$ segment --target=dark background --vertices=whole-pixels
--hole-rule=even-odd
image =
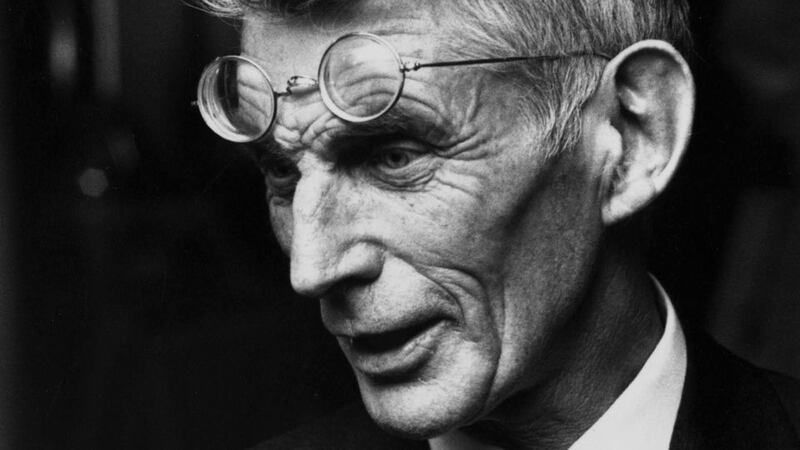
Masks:
[[[316,302],[295,297],[287,283],[287,264],[270,234],[260,173],[242,154],[213,135],[190,105],[201,69],[216,55],[238,52],[235,27],[172,0],[32,0],[0,3],[0,394],[0,448],[150,448],[225,449],[246,447],[354,398],[356,390],[345,361],[320,325]],[[795,300],[800,289],[800,198],[797,193],[800,140],[800,5],[794,0],[694,1],[695,54],[690,55],[699,86],[698,113],[692,145],[673,186],[655,207],[651,222],[655,236],[649,265],[667,289],[689,326],[703,327],[735,351],[762,365],[800,376],[800,308]]]

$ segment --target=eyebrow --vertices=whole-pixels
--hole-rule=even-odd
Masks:
[[[440,147],[439,143],[445,140],[445,136],[452,135],[453,125],[442,120],[442,116],[434,115],[427,116],[416,113],[412,110],[396,105],[382,116],[373,120],[362,123],[349,123],[332,133],[329,151],[338,158],[351,155],[353,151],[359,148],[353,148],[353,142],[359,142],[364,145],[374,143],[384,137],[389,138],[403,137],[420,140],[433,147]]]
[[[409,134],[420,131],[419,128],[423,121],[417,116],[397,106],[395,106],[382,116],[367,122],[359,123],[348,123],[339,130],[335,131],[335,138],[340,138],[405,133]]]
[[[441,140],[447,135],[456,134],[458,128],[451,118],[444,106],[427,104],[414,96],[406,98],[405,94],[390,110],[383,115],[370,121],[362,123],[349,123],[344,133],[369,134],[405,133],[434,138]],[[436,136],[430,136],[433,132]]]
[[[331,131],[329,144],[324,151],[336,159],[341,159],[354,151],[354,143],[357,148],[359,143],[363,144],[372,139],[384,136],[395,136],[412,134],[414,129],[408,125],[412,119],[406,114],[395,114],[391,111],[385,115],[372,121],[364,123],[349,123],[345,122],[344,126]],[[275,140],[274,136],[270,133],[261,140],[248,146],[255,149],[259,161],[265,160],[272,161],[292,161],[299,150],[288,148]]]
[[[357,155],[368,146],[384,137],[389,138],[406,137],[424,139],[426,144],[435,147],[439,147],[436,142],[444,140],[444,136],[452,134],[454,126],[440,119],[444,116],[423,115],[403,107],[398,104],[382,116],[367,122],[361,123],[343,122],[344,125],[331,131],[329,137],[330,141],[324,151],[329,158],[337,160],[343,160]],[[299,151],[286,147],[274,139],[274,136],[270,133],[259,141],[248,145],[256,151],[256,156],[259,161],[280,161],[285,162],[294,161]]]

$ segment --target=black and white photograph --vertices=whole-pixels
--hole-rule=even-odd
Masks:
[[[0,449],[613,450],[800,449],[800,1],[780,0],[0,0]]]

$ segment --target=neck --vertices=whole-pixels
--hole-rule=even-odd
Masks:
[[[573,443],[601,417],[636,376],[657,344],[663,332],[663,324],[658,310],[656,294],[642,261],[617,249],[607,247],[599,254],[599,268],[579,308],[554,340],[555,344],[549,354],[553,355],[540,366],[548,369],[545,375],[538,371],[532,387],[506,400],[487,419],[461,431],[478,440],[508,448],[567,448]]]

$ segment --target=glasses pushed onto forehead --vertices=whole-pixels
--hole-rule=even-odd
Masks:
[[[487,64],[534,60],[550,60],[569,57],[591,56],[610,59],[607,55],[590,52],[574,52],[555,55],[548,55],[432,62],[409,61],[402,59],[393,46],[379,36],[368,33],[352,33],[340,37],[327,48],[321,59],[316,79],[302,76],[293,76],[287,82],[285,90],[277,91],[265,70],[256,61],[244,56],[224,56],[216,59],[203,70],[197,89],[197,104],[207,125],[220,136],[232,142],[243,143],[257,141],[264,137],[274,124],[279,97],[291,95],[294,90],[319,89],[324,105],[338,118],[351,123],[361,123],[376,119],[386,113],[395,105],[402,94],[407,73],[428,67],[438,67]]]

